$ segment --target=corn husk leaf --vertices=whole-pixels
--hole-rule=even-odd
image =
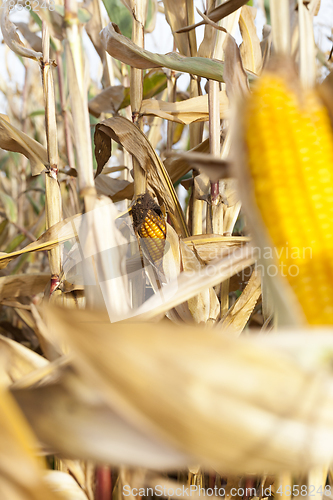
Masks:
[[[272,35],[274,51],[275,53],[286,54],[290,54],[290,7],[289,0],[270,0],[270,13],[272,29]]]
[[[313,87],[316,81],[317,68],[316,63],[316,53],[317,51],[314,38],[313,25],[313,19],[307,8],[302,1],[298,1],[299,32],[299,43],[300,65],[300,80],[305,87]]]
[[[9,122],[9,118],[5,115],[0,114],[0,147],[6,150],[20,153],[27,157],[31,164],[32,175],[38,175],[43,171],[48,164],[48,158],[46,149],[39,143],[15,127]]]
[[[137,159],[140,166],[146,172],[148,184],[155,193],[161,204],[164,203],[167,209],[175,218],[178,226],[176,231],[187,237],[188,233],[187,228],[179,201],[170,178],[163,164],[159,158],[143,132],[131,122],[123,117],[118,116],[106,120],[96,125],[94,138],[95,144],[95,154],[99,168],[102,168],[111,155],[111,139],[122,145],[125,149]]]
[[[178,102],[167,102],[160,100],[151,99],[142,101],[140,112],[145,115],[150,115],[157,116],[161,118],[187,125],[191,123],[209,120],[208,99],[208,95],[206,95],[192,98]],[[219,91],[219,97],[220,115],[221,119],[225,118],[228,112],[229,102],[227,97],[225,91]]]
[[[331,461],[333,453],[332,408],[332,376],[322,371],[315,372],[312,366],[305,367],[281,351],[261,347],[259,338],[242,340],[204,330],[184,327],[171,329],[162,323],[158,327],[147,324],[129,328],[127,324],[110,325],[107,316],[86,311],[49,310],[47,314],[50,328],[67,339],[76,354],[73,361],[83,378],[98,387],[110,405],[117,404],[118,411],[168,442],[203,465],[234,473],[264,473],[284,470],[305,471],[310,467]],[[321,347],[323,351],[332,353],[332,336],[328,335]],[[311,431],[313,437],[310,443],[307,437]],[[307,454],[302,453],[306,444]]]

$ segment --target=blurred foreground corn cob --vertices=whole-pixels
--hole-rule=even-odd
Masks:
[[[147,193],[138,198],[132,208],[133,224],[136,232],[140,238],[140,244],[149,261],[156,265],[159,260],[163,257],[166,237],[166,226],[160,207],[156,204],[151,196]]]
[[[329,116],[327,110],[320,100],[315,90],[299,90],[297,82],[281,74],[271,71],[261,77],[248,100],[244,111],[245,137],[248,159],[248,165],[253,182],[255,199],[265,225],[276,248],[276,256],[279,262],[280,272],[286,276],[297,297],[309,323],[314,324],[333,324],[333,134]]]

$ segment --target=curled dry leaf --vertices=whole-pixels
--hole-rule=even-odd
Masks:
[[[111,156],[111,139],[122,145],[125,149],[137,159],[142,169],[146,172],[148,184],[155,193],[161,205],[164,203],[171,216],[174,216],[177,225],[176,230],[184,236],[189,235],[180,204],[169,175],[144,133],[130,121],[123,117],[117,116],[106,120],[96,125],[94,138],[95,144],[95,153],[99,169],[101,169]]]
[[[6,115],[0,114],[0,147],[6,150],[21,153],[29,159],[31,166],[32,175],[38,175],[48,166],[48,158],[46,149],[42,145],[19,130],[10,123],[9,119]]]
[[[167,102],[153,99],[143,100],[140,110],[140,113],[144,115],[152,115],[172,121],[184,124],[189,124],[194,122],[205,121],[209,120],[208,99],[208,95],[202,95],[204,96],[195,97],[179,102]],[[229,102],[225,92],[220,90],[219,95],[220,115],[221,119],[226,118],[228,112]]]
[[[236,339],[205,329],[185,327],[170,329],[168,324],[148,325],[110,324],[107,316],[91,311],[70,311],[56,309],[47,311],[48,326],[69,342],[75,354],[73,361],[83,379],[101,390],[105,399],[111,406],[117,405],[118,412],[152,435],[161,437],[176,449],[193,458],[194,463],[233,473],[275,473],[282,470],[305,471],[312,467],[332,461],[333,455],[333,398],[332,394],[333,378],[326,372],[306,368],[279,350],[261,347],[260,337],[252,339]],[[331,334],[322,349],[329,343],[332,349]],[[308,451],[304,455],[304,445]]]
[[[37,52],[42,52],[42,40],[35,32],[31,31],[31,30],[28,24],[23,22],[16,22],[16,25],[19,29],[28,43],[29,43],[33,50]]]
[[[11,22],[9,18],[10,8],[10,3],[6,1],[2,6],[1,23],[1,28],[4,40],[8,47],[19,56],[33,59],[37,61],[41,60],[42,56],[42,52],[36,52],[35,50],[27,48],[20,39],[18,35],[16,30],[16,26]]]

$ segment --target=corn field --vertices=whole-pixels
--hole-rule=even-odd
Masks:
[[[153,500],[157,499],[288,500],[298,497],[333,498],[333,64],[333,7],[330,0],[204,0],[84,0],[2,0],[1,10],[0,143],[0,500]],[[168,31],[173,52],[161,53],[148,50],[147,41],[163,42]],[[317,21],[325,8],[325,23]]]

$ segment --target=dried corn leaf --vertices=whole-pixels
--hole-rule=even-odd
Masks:
[[[247,3],[247,0],[227,0],[220,5],[211,10],[207,15],[210,20],[216,23],[222,19],[228,16]],[[204,19],[203,21],[179,30],[178,33],[184,33],[197,27],[208,23]]]
[[[159,295],[154,296],[144,303],[142,307],[137,312],[136,319],[142,321],[148,321],[158,317],[180,304],[182,304],[206,289],[215,286],[224,281],[241,272],[255,262],[255,253],[251,247],[245,246],[235,249],[225,258],[210,262],[210,264],[196,272],[192,272],[188,275],[185,273],[181,273],[176,281],[172,281],[163,288],[163,296],[167,298],[163,301]]]
[[[164,161],[164,165],[168,172],[173,183],[174,183],[187,173],[192,167],[182,153],[178,153],[169,157]],[[209,153],[209,139],[207,139],[201,143],[193,148],[188,153]]]
[[[46,149],[42,145],[9,123],[9,119],[6,115],[0,114],[0,147],[6,150],[20,153],[27,157],[31,164],[32,175],[38,175],[43,171],[48,164],[48,158]]]
[[[191,316],[196,323],[206,323],[211,319],[215,321],[220,311],[219,302],[215,293],[211,288],[207,288],[190,298],[187,303]],[[183,271],[188,274],[200,273],[204,267],[194,252],[181,240],[180,245],[181,259]]]
[[[223,178],[223,179],[229,177],[231,174],[230,169],[230,165],[227,161],[213,155],[196,152],[191,152],[192,150],[188,152],[174,152],[166,153],[167,157],[171,156],[172,157],[178,158],[183,160],[183,166],[187,165],[187,169],[184,168],[184,173],[192,169],[194,169],[202,173],[206,174],[209,178],[211,182],[215,182]]]
[[[68,473],[56,470],[49,470],[44,475],[44,482],[47,484],[51,491],[54,491],[60,494],[63,500],[88,500],[88,498],[84,491],[83,491],[73,477]]]
[[[261,292],[261,280],[260,273],[255,270],[254,271],[249,281],[244,290],[233,306],[228,311],[228,313],[224,316],[219,325],[223,329],[238,336],[243,331],[260,296]]]
[[[109,196],[114,202],[123,200],[124,199],[132,199],[133,195],[133,183],[125,180],[109,177],[105,175],[99,175],[95,180],[95,184],[97,193],[102,195]]]
[[[153,99],[143,100],[140,110],[140,113],[144,115],[153,115],[165,119],[187,125],[194,122],[205,121],[209,120],[208,99],[207,93],[206,95],[195,97],[179,102],[167,102]],[[229,104],[225,91],[220,91],[219,94],[220,118],[222,119],[226,118],[228,110]]]
[[[44,358],[16,341],[9,339],[0,335],[0,373],[2,384],[10,385],[23,377],[27,374],[33,371],[48,365],[48,361]]]
[[[37,61],[41,60],[42,56],[42,52],[36,52],[35,50],[27,48],[23,43],[19,37],[16,30],[17,30],[16,26],[10,21],[9,16],[10,10],[11,8],[9,2],[4,2],[2,5],[1,24],[1,28],[4,41],[13,52],[22,57],[25,57],[33,59]]]
[[[110,315],[111,320],[115,321],[120,318],[127,317],[130,311],[128,287],[126,276],[126,265],[125,261],[127,242],[115,225],[115,220],[118,213],[113,203],[106,197],[96,199],[94,209],[85,213],[80,224],[79,233],[80,247],[79,251],[80,257],[85,259],[82,268],[85,287],[85,294],[88,307],[102,308],[106,306]]]
[[[188,24],[188,13],[187,4],[186,0],[166,0],[163,2],[165,10],[165,16],[167,21],[170,26],[174,39],[174,41],[178,49],[181,54],[188,57],[192,55],[191,50],[189,36],[186,34],[178,34],[176,30],[180,29]]]
[[[260,74],[262,66],[262,56],[260,42],[256,29],[255,23],[256,9],[244,5],[241,10],[239,21],[239,25],[243,41],[240,47],[240,51],[244,68],[249,70],[256,74]]]
[[[105,49],[111,56],[135,68],[146,69],[166,67],[173,70],[185,72],[199,76],[223,82],[223,63],[206,58],[200,57],[186,57],[174,52],[166,55],[153,53],[141,48],[126,37],[122,35],[117,31],[118,27],[110,23],[107,27],[102,30],[101,35],[102,42]]]
[[[5,268],[11,260],[23,254],[31,252],[49,250],[61,243],[73,238],[77,235],[76,228],[74,222],[74,220],[81,215],[77,214],[62,221],[49,228],[39,239],[20,250],[10,253],[0,253],[0,269]]]
[[[118,116],[106,120],[96,125],[94,138],[95,142],[95,153],[99,168],[106,163],[111,154],[111,139],[122,145],[127,151],[135,157],[143,170],[146,171],[148,183],[150,187],[155,193],[161,204],[164,203],[167,209],[176,219],[178,227],[176,228],[183,236],[187,236],[188,232],[187,228],[179,201],[168,173],[144,133],[130,121],[123,117]]]
[[[58,383],[30,389],[13,389],[13,394],[34,430],[40,441],[67,457],[79,457],[101,463],[108,463],[126,465],[138,465],[151,468],[170,468],[175,466],[184,467],[188,461],[188,457],[167,444],[161,439],[141,429],[142,425],[138,422],[133,422],[132,418],[121,415],[117,408],[108,405],[96,389],[91,384],[87,384],[72,370],[67,369]]]
[[[232,36],[228,35],[227,34],[223,47],[225,55],[225,71],[224,75],[226,86],[226,91],[230,101],[235,96],[237,96],[248,93],[249,89],[247,76],[243,66],[241,57],[240,50],[235,40]]]
[[[85,311],[49,310],[47,314],[49,327],[66,338],[76,354],[73,361],[84,380],[103,391],[104,397],[123,415],[132,419],[139,425],[166,440],[177,449],[192,457],[195,463],[232,473],[275,473],[282,470],[306,471],[311,467],[329,462],[333,459],[333,377],[322,371],[316,372],[312,368],[306,368],[280,351],[262,347],[259,339],[237,339],[197,328],[177,327],[170,329],[169,325],[139,325],[129,328],[128,324],[110,324],[106,315]],[[331,334],[322,349],[333,348]]]
[[[42,52],[42,40],[35,32],[31,31],[31,30],[28,24],[23,22],[16,22],[16,25],[20,30],[26,40],[35,52]]]
[[[36,445],[34,438],[31,431],[11,395],[2,389],[1,391],[0,404],[1,454],[0,452],[0,497],[5,500],[61,500],[61,497],[56,493],[51,491],[43,480],[43,461],[36,459],[34,452]]]
[[[16,297],[32,296],[44,291],[47,284],[50,279],[50,274],[46,273],[42,273],[38,274],[29,274],[13,275],[5,276],[0,278],[0,301],[3,301],[5,299],[10,299]]]
[[[107,113],[116,114],[120,108],[125,96],[125,87],[121,85],[115,86],[110,86],[105,89],[92,99],[88,103],[89,107],[89,111],[94,117],[99,117],[101,113]]]
[[[233,252],[235,248],[239,248],[250,241],[250,238],[246,237],[228,236],[222,236],[215,234],[208,235],[205,234],[201,235],[196,235],[181,240],[187,245],[194,250],[199,257],[207,264],[217,259],[220,259],[225,257]]]

